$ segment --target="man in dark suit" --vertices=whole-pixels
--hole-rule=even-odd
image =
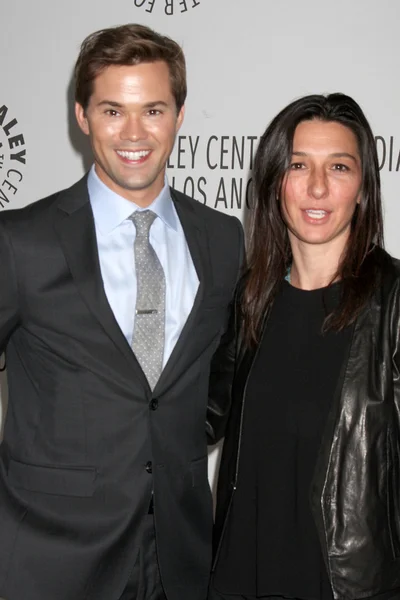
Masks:
[[[77,184],[20,210],[2,212],[0,222],[0,352],[6,350],[9,390],[9,404],[0,456],[0,595],[7,600],[204,600],[206,594],[211,560],[212,500],[207,477],[206,419],[210,361],[225,330],[243,253],[241,224],[169,188],[165,178],[166,163],[183,118],[186,88],[184,55],[176,43],[142,26],[130,25],[97,32],[84,41],[76,66],[76,116],[81,129],[91,137],[95,167]]]

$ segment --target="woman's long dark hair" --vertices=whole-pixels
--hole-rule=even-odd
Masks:
[[[291,161],[294,134],[298,124],[304,121],[316,119],[327,122],[337,122],[349,128],[356,136],[362,168],[361,199],[353,217],[350,234],[345,251],[333,280],[339,277],[342,281],[342,297],[338,307],[325,321],[325,328],[340,330],[353,322],[360,313],[376,283],[375,271],[366,259],[373,245],[383,247],[383,226],[379,169],[375,141],[369,124],[359,105],[350,97],[340,93],[325,95],[310,95],[296,100],[281,111],[272,121],[261,138],[254,161],[252,207],[249,224],[248,268],[243,281],[242,308],[245,341],[249,344],[256,343],[259,339],[264,318],[273,301],[292,259],[287,229],[281,214],[280,199],[282,183]]]

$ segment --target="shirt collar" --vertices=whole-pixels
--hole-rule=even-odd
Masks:
[[[87,182],[90,201],[96,225],[103,234],[108,234],[126,220],[137,210],[141,211],[148,209],[152,210],[165,224],[176,231],[178,230],[178,218],[171,196],[167,177],[165,176],[164,186],[160,193],[151,204],[145,209],[124,198],[112,190],[100,180],[93,165],[89,172]]]

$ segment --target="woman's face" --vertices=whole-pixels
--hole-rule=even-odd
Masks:
[[[296,128],[293,141],[293,152],[290,167],[283,181],[281,201],[282,214],[288,229],[291,245],[296,244],[336,246],[340,251],[344,248],[350,232],[352,218],[360,198],[362,178],[362,170],[356,137],[350,129],[336,122],[326,122],[318,120],[302,121]]]

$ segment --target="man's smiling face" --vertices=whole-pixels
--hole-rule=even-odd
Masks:
[[[157,196],[163,187],[167,161],[172,151],[176,135],[183,121],[184,107],[177,113],[176,103],[171,89],[169,70],[166,62],[159,61],[150,63],[143,63],[133,66],[109,66],[96,77],[88,106],[85,111],[81,104],[76,103],[76,117],[81,128],[90,138],[94,156],[96,172],[101,180],[111,189],[125,198],[141,206],[148,206]]]

